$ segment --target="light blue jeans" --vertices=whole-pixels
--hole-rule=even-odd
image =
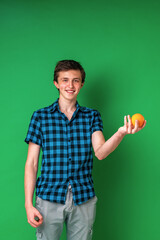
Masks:
[[[35,206],[40,213],[43,217],[43,222],[40,226],[36,228],[36,232],[37,240],[59,240],[63,229],[63,225],[65,221],[66,226],[67,240],[91,240],[93,232],[93,225],[95,220],[96,214],[96,204],[98,200],[96,196],[84,203],[80,205],[74,205],[71,186],[69,185],[65,204],[55,203],[41,199],[37,195],[36,200],[36,204]]]

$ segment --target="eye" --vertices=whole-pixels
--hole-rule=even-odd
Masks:
[[[75,79],[75,82],[79,82],[79,80],[77,79]]]

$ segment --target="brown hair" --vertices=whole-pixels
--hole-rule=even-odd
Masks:
[[[85,73],[85,72],[83,68],[79,62],[72,60],[63,60],[59,61],[56,65],[54,72],[54,80],[52,80],[58,82],[58,73],[62,71],[73,70],[80,70],[82,79],[82,83],[84,83],[86,74]]]

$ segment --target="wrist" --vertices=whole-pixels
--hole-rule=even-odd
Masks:
[[[32,207],[33,207],[33,203],[31,202],[25,202],[25,207],[26,209]]]
[[[117,132],[120,138],[121,137],[122,138],[126,135],[128,134],[122,130],[124,129],[120,128],[119,128]]]

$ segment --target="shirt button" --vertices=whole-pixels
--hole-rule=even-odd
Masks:
[[[71,158],[68,159],[71,161]]]

